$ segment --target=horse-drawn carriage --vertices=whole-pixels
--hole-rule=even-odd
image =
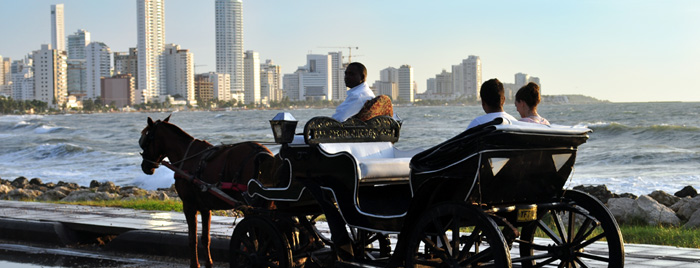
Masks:
[[[302,134],[295,134],[296,121],[288,113],[281,113],[271,122],[276,142],[282,145],[276,156],[260,150],[247,154],[249,160],[238,160],[237,165],[251,166],[252,173],[243,168],[237,170],[235,179],[222,191],[222,184],[192,175],[183,184],[199,184],[204,191],[214,189],[230,205],[242,210],[245,216],[235,227],[230,242],[230,267],[314,267],[336,266],[357,267],[510,267],[514,264],[526,267],[624,267],[624,247],[617,223],[603,204],[585,193],[563,189],[572,172],[578,146],[587,141],[590,130],[585,128],[548,126],[525,123],[503,124],[500,119],[468,130],[427,150],[402,151],[394,147],[400,132],[400,123],[387,116],[376,117],[366,122],[353,119],[342,123],[326,117],[313,118],[306,123]],[[168,158],[172,161],[184,163],[188,153]],[[318,231],[323,216],[331,233]],[[142,136],[145,141],[154,129],[150,123]],[[152,155],[147,158],[159,163],[163,156]],[[149,144],[141,144],[145,154]]]

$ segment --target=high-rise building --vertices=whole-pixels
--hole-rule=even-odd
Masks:
[[[308,72],[302,74],[301,85],[302,96],[307,100],[331,100],[332,96],[332,87],[333,83],[332,78],[332,56],[328,54],[327,55],[315,54],[307,54],[307,63],[306,68]]]
[[[283,75],[283,91],[284,97],[286,97],[291,101],[295,101],[304,100],[302,86],[301,86],[303,79],[303,74],[308,73],[308,70],[304,67],[300,67],[292,74],[287,74]]]
[[[76,96],[76,100],[82,100],[87,94],[88,83],[87,76],[87,61],[84,59],[67,59],[67,88],[68,94]]]
[[[21,60],[17,60],[12,62],[11,67],[11,79],[12,83],[11,88],[11,92],[10,96],[16,100],[34,100],[34,84],[33,61],[31,54]]]
[[[51,5],[51,32],[52,48],[59,50],[66,51],[65,42],[65,35],[64,12],[64,4],[57,4],[55,5]]]
[[[414,102],[415,92],[414,82],[413,69],[410,65],[402,65],[398,70],[398,82],[399,100],[406,102]]]
[[[198,74],[195,77],[195,95],[197,100],[206,101],[215,99],[223,101],[227,101],[231,100],[230,81],[230,74],[221,74],[213,72],[208,72],[210,73]]]
[[[206,102],[214,100],[214,94],[213,81],[211,81],[209,74],[205,73],[206,74],[196,74],[194,79],[195,93],[195,98],[200,104]]]
[[[6,77],[5,73],[10,71],[9,68],[6,68],[4,62],[5,62],[1,54],[0,57],[0,86],[1,86],[6,84],[6,80],[5,77]]]
[[[62,106],[66,101],[67,93],[67,52],[60,50],[52,49],[50,45],[44,44],[41,49],[33,52],[34,76],[34,99],[45,102],[51,107],[58,108]]]
[[[91,42],[86,48],[86,66],[87,74],[86,78],[87,82],[86,94],[86,98],[94,100],[100,97],[101,91],[101,77],[111,77],[111,49],[105,44],[101,42]]]
[[[134,105],[134,80],[131,74],[120,74],[110,77],[103,77],[100,79],[101,87],[100,97],[103,103],[108,105],[112,104],[118,108]]]
[[[2,61],[1,60],[0,65],[2,65],[3,72],[0,72],[0,76],[3,76],[3,80],[5,85],[7,85],[11,84],[11,58],[7,57],[4,57]]]
[[[347,88],[344,82],[344,76],[345,66],[343,63],[343,59],[342,52],[330,52],[329,55],[331,55],[332,89],[332,100],[344,100],[347,96]]]
[[[481,70],[481,62],[479,57],[471,55],[466,59],[462,60],[461,64],[452,66],[452,78],[454,94],[456,98],[465,98],[473,100],[480,100],[479,92],[482,81]]]
[[[83,29],[79,29],[73,34],[68,36],[68,59],[86,59],[86,54],[85,52],[86,46],[90,44],[90,32]]]
[[[244,87],[244,64],[243,33],[242,0],[216,0],[215,5],[215,15],[216,31],[215,35],[216,41],[216,73],[225,73],[230,75],[231,89],[234,95],[238,96],[243,95]]]
[[[134,86],[138,85],[138,81],[137,77],[138,71],[138,61],[137,48],[129,48],[129,52],[114,52],[113,58],[115,63],[113,64],[114,70],[114,74],[131,74],[134,81]]]
[[[282,80],[281,73],[281,68],[279,65],[275,65],[271,60],[266,60],[266,63],[261,64],[260,71],[260,77],[261,99],[264,101],[280,101],[282,98],[281,84]]]
[[[247,104],[252,103],[256,105],[261,104],[260,81],[260,63],[259,56],[258,52],[252,51],[246,51],[244,59],[244,78],[245,76],[244,85],[245,90],[244,95],[244,103]]]
[[[179,45],[173,44],[167,44],[165,48],[165,65],[166,77],[164,85],[167,87],[167,94],[173,96],[178,95],[187,101],[188,104],[192,104],[196,103],[195,99],[194,76],[194,55],[186,49],[181,49]]]
[[[145,95],[152,99],[166,94],[165,81],[164,59],[163,54],[165,47],[165,27],[164,0],[137,0],[137,30],[138,36],[137,40],[138,66],[138,71],[137,78],[139,90],[143,90]]]
[[[389,96],[393,100],[398,100],[399,98],[398,84],[399,80],[398,75],[398,69],[393,67],[390,67],[380,70],[380,80],[375,81],[373,85],[375,95],[385,95]]]

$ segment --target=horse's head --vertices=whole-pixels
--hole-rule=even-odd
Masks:
[[[147,120],[148,126],[142,130],[140,139],[139,140],[139,145],[143,151],[141,154],[143,160],[141,164],[142,170],[144,173],[149,175],[153,174],[155,169],[159,167],[160,163],[165,157],[165,153],[159,144],[161,144],[156,139],[158,130],[160,125],[169,121],[170,115],[162,121],[158,120],[154,122],[150,117]]]

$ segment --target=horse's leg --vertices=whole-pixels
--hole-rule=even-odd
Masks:
[[[213,266],[213,262],[211,257],[210,248],[211,241],[210,234],[211,214],[211,210],[201,210],[200,213],[201,214],[202,230],[201,241],[204,248],[205,257],[206,264],[205,264],[207,268],[211,268]]]
[[[190,252],[190,267],[195,268],[200,267],[198,259],[197,238],[197,220],[196,215],[197,211],[195,207],[186,202],[183,202],[183,209],[188,226],[188,241]]]

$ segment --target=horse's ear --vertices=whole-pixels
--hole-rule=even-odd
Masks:
[[[155,123],[153,121],[149,116],[147,120],[148,126],[151,126]]]
[[[173,114],[169,114],[171,115],[167,115],[169,116],[167,117],[162,121],[164,122],[168,122],[170,118],[170,116]]]

